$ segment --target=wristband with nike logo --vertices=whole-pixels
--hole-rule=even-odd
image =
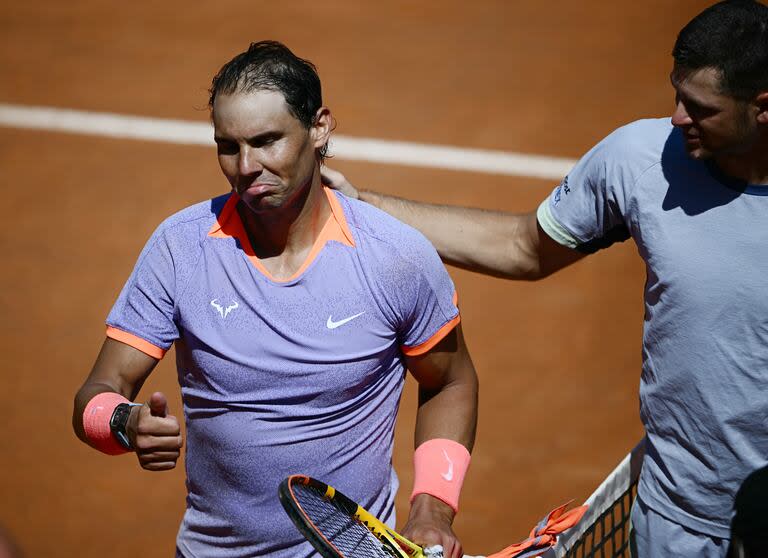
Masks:
[[[410,499],[411,503],[416,495],[424,493],[432,495],[449,505],[454,511],[458,513],[458,503],[463,481],[471,459],[469,451],[460,443],[447,439],[431,439],[419,445],[414,454],[414,465],[415,473],[414,486]]]

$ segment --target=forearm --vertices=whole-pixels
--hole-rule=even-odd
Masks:
[[[431,390],[422,386],[419,390],[419,408],[416,421],[415,438],[416,453],[414,457],[415,473],[414,487],[409,518],[405,528],[406,533],[421,540],[436,544],[447,545],[461,549],[450,528],[457,510],[461,485],[469,460],[469,454],[474,444],[477,415],[477,396],[478,392],[476,376],[471,378],[452,382],[436,390]],[[442,531],[449,534],[448,538],[429,531],[425,526],[443,525]],[[435,478],[437,483],[454,481],[447,487],[439,488],[435,487]],[[438,447],[442,453],[438,456],[429,457]],[[448,459],[446,470],[444,458],[448,458],[450,453],[452,459]],[[446,471],[451,477],[445,477]],[[456,441],[460,446],[451,443]]]
[[[74,400],[72,422],[73,428],[77,436],[84,442],[88,443],[83,426],[83,414],[88,404],[92,398],[101,393],[114,392],[130,400],[135,398],[148,375],[154,367],[157,361],[141,352],[120,342],[107,338],[104,342],[90,373],[76,394]]]
[[[476,433],[478,397],[478,386],[477,379],[474,375],[451,383],[437,390],[431,390],[423,387],[419,387],[419,406],[417,414],[415,429],[415,447],[430,439],[443,438],[458,442],[471,452],[473,447]]]
[[[445,262],[469,270],[512,279],[535,279],[540,277],[540,269],[536,247],[537,234],[535,214],[515,214],[472,208],[422,203],[368,191],[359,191],[360,199],[377,207],[419,230],[429,239]]]
[[[460,323],[426,354],[408,357],[406,361],[409,369],[419,383],[419,405],[415,428],[414,481],[409,518],[403,532],[419,543],[440,544],[446,551],[446,557],[456,558],[461,555],[461,546],[450,527],[457,510],[461,488],[470,458],[469,453],[473,448],[477,421],[478,379],[464,341]]]

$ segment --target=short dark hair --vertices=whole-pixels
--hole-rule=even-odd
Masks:
[[[679,33],[672,53],[677,66],[685,70],[697,70],[705,68],[713,68],[720,73],[720,88],[723,93],[744,100],[750,99],[760,92],[768,90],[768,6],[754,0],[725,0],[708,8],[692,19]]]
[[[252,43],[246,51],[237,55],[224,65],[214,77],[209,92],[209,107],[212,112],[217,95],[264,90],[280,92],[284,97],[290,112],[307,130],[313,125],[318,110],[322,105],[322,94],[321,83],[315,66],[312,62],[298,57],[285,45],[277,41],[266,40]],[[327,144],[319,150],[321,160],[326,156]]]

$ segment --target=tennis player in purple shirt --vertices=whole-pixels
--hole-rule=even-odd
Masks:
[[[300,558],[314,554],[280,508],[276,490],[281,480],[293,472],[311,475],[339,488],[392,526],[398,479],[392,467],[393,430],[407,367],[419,383],[419,407],[416,425],[415,484],[404,534],[422,545],[442,544],[447,557],[460,557],[462,549],[451,528],[475,433],[477,405],[477,378],[462,336],[454,286],[433,248],[420,233],[371,206],[324,188],[319,173],[333,124],[329,109],[322,105],[320,82],[313,65],[276,42],[258,42],[226,64],[212,82],[210,103],[220,166],[233,192],[183,210],[164,221],[149,240],[107,320],[107,337],[91,373],[76,396],[73,424],[79,438],[108,455],[134,451],[142,467],[157,472],[175,467],[182,443],[178,419],[171,415],[164,394],[154,392],[144,404],[132,403],[148,375],[174,342],[186,424],[187,509],[177,538],[177,557],[259,556]]]

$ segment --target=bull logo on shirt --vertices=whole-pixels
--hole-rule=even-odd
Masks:
[[[239,305],[236,301],[232,301],[230,304],[225,307],[218,303],[217,302],[217,297],[210,302],[211,306],[215,308],[221,316],[222,318],[226,318],[230,312],[239,307]]]

